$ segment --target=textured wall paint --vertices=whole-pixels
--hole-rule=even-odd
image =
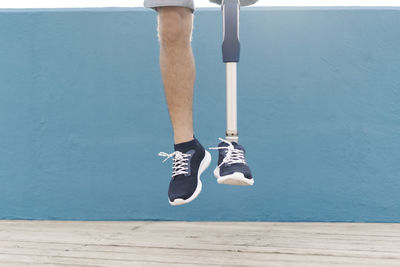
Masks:
[[[172,135],[159,72],[155,11],[141,9],[1,10],[0,18],[0,219],[62,219],[127,220],[131,219],[190,220],[343,221],[400,221],[400,9],[302,9],[257,8],[242,11],[242,60],[239,66],[239,128],[242,144],[248,149],[248,159],[255,177],[255,186],[250,188],[217,185],[212,173],[216,158],[203,177],[204,185],[202,194],[192,204],[182,207],[170,207],[167,198],[171,162],[163,164],[157,155],[159,151],[172,152]],[[217,145],[217,137],[223,137],[225,128],[225,70],[221,58],[221,19],[217,9],[196,12],[193,46],[198,66],[194,106],[196,135],[207,147]]]

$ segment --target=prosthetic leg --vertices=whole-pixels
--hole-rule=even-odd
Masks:
[[[209,149],[219,149],[218,165],[214,171],[214,174],[219,184],[240,185],[253,185],[254,181],[250,170],[245,158],[245,150],[242,146],[238,144],[237,117],[237,65],[240,57],[239,24],[240,0],[223,0],[222,4],[223,26],[223,41],[222,48],[223,60],[226,64],[226,109],[227,119],[226,140],[220,138],[221,142],[218,147]]]
[[[223,42],[222,46],[223,62],[226,63],[226,111],[227,119],[226,140],[238,143],[237,118],[237,64],[240,58],[239,26],[239,20],[240,4],[239,0],[225,0],[222,4],[223,26]]]

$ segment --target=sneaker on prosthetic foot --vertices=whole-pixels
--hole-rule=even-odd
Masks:
[[[224,139],[220,138],[219,139],[221,142],[218,147],[210,148],[208,149],[214,149],[219,150],[218,166],[214,169],[214,174],[219,184],[238,185],[246,186],[254,184],[254,180],[248,165],[245,159],[245,149],[240,145],[235,142],[230,142]]]
[[[195,137],[193,140],[187,142],[174,145],[175,152],[168,154],[160,151],[159,156],[167,157],[163,162],[173,157],[172,176],[169,187],[168,194],[169,203],[174,206],[186,204],[194,200],[200,193],[202,189],[202,183],[199,176],[207,169],[211,161],[211,156],[209,152],[205,150]]]

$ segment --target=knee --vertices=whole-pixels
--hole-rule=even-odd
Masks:
[[[191,40],[192,24],[192,19],[193,19],[191,11],[189,9],[180,7],[162,7],[158,8],[159,16],[159,23],[158,27],[159,39],[160,43],[164,46],[184,44],[189,44]]]

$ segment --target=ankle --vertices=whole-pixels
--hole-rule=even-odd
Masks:
[[[195,139],[193,134],[189,135],[183,136],[175,136],[174,139],[174,144],[178,144],[188,142],[193,140],[194,139]]]
[[[185,152],[191,149],[195,149],[197,150],[201,148],[203,148],[202,147],[198,140],[193,136],[191,140],[185,142],[177,143],[174,144],[174,150],[177,151]]]

